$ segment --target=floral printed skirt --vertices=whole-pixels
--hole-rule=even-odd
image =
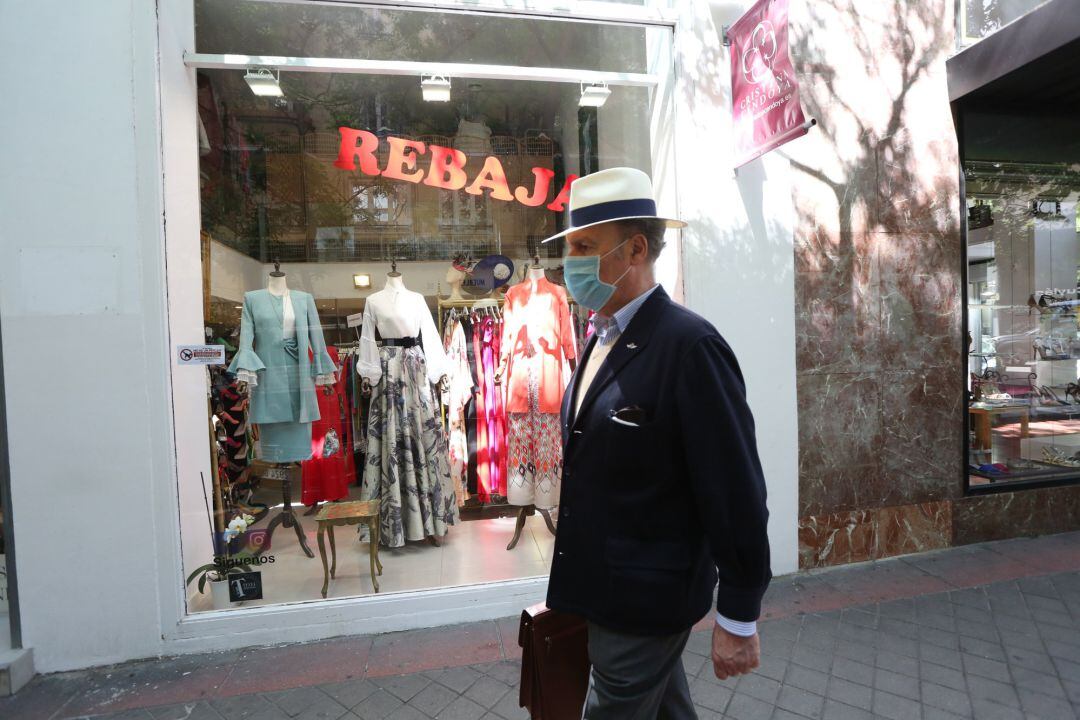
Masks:
[[[401,547],[407,542],[443,536],[458,517],[458,508],[450,474],[446,441],[428,379],[425,356],[421,348],[380,347],[382,375],[379,383],[373,390],[369,413],[367,458],[362,487],[362,500],[380,499],[380,541],[388,547]]]
[[[562,455],[562,440],[559,414],[543,413],[539,412],[539,384],[535,375],[530,370],[529,381],[529,413],[509,413],[508,444],[508,501],[511,505],[524,506],[532,504],[541,509],[551,509],[558,505],[563,462]]]

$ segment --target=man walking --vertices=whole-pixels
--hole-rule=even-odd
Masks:
[[[761,599],[770,580],[766,492],[742,376],[732,351],[711,323],[673,302],[654,279],[654,264],[663,247],[665,229],[686,224],[658,217],[649,176],[632,168],[612,168],[579,179],[571,186],[570,229],[553,237],[566,236],[568,249],[564,270],[568,289],[579,304],[595,311],[595,333],[566,392],[562,408],[564,465],[558,529],[546,605],[587,618],[592,668],[584,714],[586,720],[696,718],[681,658],[691,627],[708,612],[719,580],[712,648],[714,671],[721,680],[757,668],[760,649],[756,629]]]

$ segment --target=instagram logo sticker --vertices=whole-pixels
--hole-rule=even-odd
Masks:
[[[270,549],[271,545],[271,534],[265,529],[245,531],[241,536],[241,550],[254,554],[260,553]]]

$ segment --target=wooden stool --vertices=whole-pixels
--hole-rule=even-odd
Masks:
[[[324,582],[322,588],[322,598],[326,597],[330,578],[335,577],[336,569],[336,548],[334,534],[334,526],[339,526],[364,524],[369,528],[369,548],[371,577],[375,592],[379,593],[379,585],[375,574],[382,575],[383,568],[378,556],[379,538],[379,500],[326,503],[320,510],[315,518],[318,524],[317,540],[324,571]],[[328,529],[332,559],[332,565],[328,570],[324,538],[324,534]]]

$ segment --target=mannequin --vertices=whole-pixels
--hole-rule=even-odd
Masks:
[[[288,287],[286,273],[280,270],[280,261],[274,261],[275,270],[268,274],[267,289],[270,294],[279,298],[291,294]],[[257,373],[248,370],[240,369],[237,372],[239,391],[245,394],[251,392],[249,383],[253,381],[257,383]],[[295,334],[295,310],[290,299],[284,306],[283,319],[286,331]],[[315,378],[315,385],[322,386],[324,393],[328,395],[332,392],[333,374],[321,374]]]
[[[380,500],[380,542],[389,548],[402,547],[407,542],[427,539],[434,545],[458,519],[457,502],[450,475],[449,456],[439,417],[439,406],[430,386],[446,387],[448,360],[425,296],[407,289],[394,261],[383,289],[367,297],[356,371],[362,378],[362,391],[372,397],[368,421],[368,461],[364,471],[361,500]]]
[[[328,353],[314,299],[310,294],[289,289],[279,263],[275,262],[267,282],[267,289],[248,292],[244,295],[239,344],[227,372],[237,375],[238,390],[250,396],[249,419],[258,429],[257,459],[292,469],[312,455],[312,423],[321,418],[315,388],[319,385],[327,386],[335,382],[335,363]],[[291,507],[291,478],[282,480],[284,510],[271,521],[267,529],[271,531],[281,524],[295,529],[302,549],[309,557],[313,557]]]
[[[546,270],[540,263],[540,258],[538,255],[533,257],[533,264],[528,267],[524,281],[532,284],[534,288],[539,281],[546,280]],[[496,374],[495,379],[496,384],[502,383],[502,376],[506,367],[500,367]],[[569,358],[568,360],[571,374],[576,370],[576,358]]]
[[[368,298],[368,303],[375,301],[382,305],[379,318],[388,327],[407,334],[407,329],[413,327],[412,320],[414,319],[392,300],[388,303],[378,302],[386,299],[381,296],[385,293],[419,295],[408,290],[404,283],[402,275],[397,269],[396,261],[391,262],[392,271],[387,274],[387,279],[383,289]],[[358,373],[362,374],[361,391],[365,396],[369,396],[372,391],[371,375],[363,375],[358,365]],[[445,392],[448,385],[448,377],[443,373],[435,383],[441,392]],[[406,335],[394,334],[390,337],[402,336]],[[383,326],[378,328],[382,332]]]
[[[565,388],[576,362],[576,343],[565,289],[548,281],[538,255],[534,257],[524,280],[507,292],[504,314],[505,322],[498,378],[505,388],[508,423],[507,441],[509,462],[508,503],[520,507],[514,536],[507,549],[516,547],[528,516],[539,511],[550,530],[555,532],[550,512],[558,506],[562,466],[562,441],[559,415]]]
[[[463,281],[466,276],[466,272],[454,264],[447,272],[445,280],[451,289],[450,295],[446,300],[453,301],[462,301],[466,299],[461,294],[461,286]]]

